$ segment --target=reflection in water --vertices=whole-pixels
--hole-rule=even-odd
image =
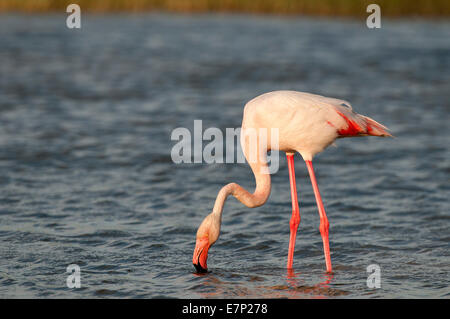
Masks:
[[[307,285],[301,273],[293,271],[292,269],[288,269],[284,277],[280,272],[280,277],[284,278],[287,284],[283,285],[268,286],[262,285],[253,286],[252,283],[264,281],[264,274],[259,275],[255,274],[250,276],[233,273],[218,273],[217,275],[211,272],[202,274],[194,273],[194,276],[198,277],[200,283],[190,288],[197,292],[201,298],[219,298],[225,295],[237,298],[288,298],[292,299],[301,298],[323,298],[349,295],[348,291],[338,289],[330,287],[330,282],[331,284],[335,275],[328,273],[324,273],[321,277],[321,281],[313,285]],[[223,280],[223,278],[229,278],[229,280]]]
[[[221,280],[218,276],[210,272],[203,274],[193,274],[197,276],[205,277],[199,285],[193,287],[193,289],[197,290],[201,298],[219,298],[222,296],[227,295],[231,297],[240,298],[248,298],[255,295],[252,290],[234,281],[225,281]],[[234,274],[231,274],[231,278],[235,276]],[[269,298],[268,296],[266,297],[262,296],[262,298]]]
[[[349,293],[346,291],[340,290],[333,288],[331,288],[329,284],[332,282],[334,275],[333,273],[324,273],[322,276],[324,280],[320,282],[313,286],[305,285],[303,281],[300,276],[301,273],[295,272],[291,269],[287,269],[287,279],[288,285],[285,289],[289,291],[291,298],[298,298],[305,297],[305,295],[310,295],[314,298],[323,298],[333,296],[347,295]]]

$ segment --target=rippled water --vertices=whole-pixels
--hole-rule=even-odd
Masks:
[[[65,15],[33,16],[0,16],[0,297],[179,297],[184,298],[249,297],[352,297],[450,297],[449,208],[450,142],[448,130],[450,106],[450,21],[384,21],[380,30],[367,30],[364,21],[216,15],[185,16],[153,14],[149,15],[83,16],[81,31],[65,28]],[[233,181],[251,190],[255,181],[247,164],[173,164],[170,155],[172,130],[177,127],[193,128],[193,120],[202,118],[204,127],[240,127],[244,102],[266,91],[288,89],[312,92],[349,100],[357,111],[388,125],[395,139],[366,138],[338,140],[338,148],[331,148],[316,157],[315,168],[330,223],[330,241],[334,275],[326,275],[314,196],[304,163],[296,155],[296,168],[301,217],[292,274],[285,271],[291,210],[287,165],[282,155],[280,170],[273,178],[273,189],[267,205],[249,210],[231,197],[225,207],[221,238],[210,251],[208,275],[195,275],[191,261],[197,226],[210,211],[220,186]],[[66,266],[77,263],[81,269],[81,289],[66,288]],[[381,266],[381,289],[368,289],[366,267],[372,263]]]

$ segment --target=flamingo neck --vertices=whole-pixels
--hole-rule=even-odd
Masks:
[[[255,177],[256,185],[255,191],[252,193],[249,192],[237,183],[231,183],[224,186],[218,193],[212,213],[216,215],[221,220],[222,213],[225,202],[228,196],[232,195],[247,207],[251,208],[263,205],[267,200],[270,194],[271,184],[270,174],[266,163],[257,163],[251,166],[251,167]]]

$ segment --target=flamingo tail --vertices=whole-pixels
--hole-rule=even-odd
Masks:
[[[337,132],[339,138],[347,137],[366,136],[392,137],[387,127],[370,118],[366,116],[355,113],[352,109],[346,107],[340,106],[335,108],[336,112],[344,119],[346,124],[342,127],[338,128]]]
[[[385,126],[370,118],[369,117],[360,115],[364,120],[366,125],[366,129],[367,135],[385,137],[393,137],[388,128]]]

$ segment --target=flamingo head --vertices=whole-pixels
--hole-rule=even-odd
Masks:
[[[208,251],[211,246],[216,242],[219,236],[220,232],[220,217],[218,217],[212,213],[205,218],[199,227],[197,232],[196,241],[196,245],[194,250],[193,259],[193,264],[196,269],[197,273],[202,273],[207,272],[207,265]]]

